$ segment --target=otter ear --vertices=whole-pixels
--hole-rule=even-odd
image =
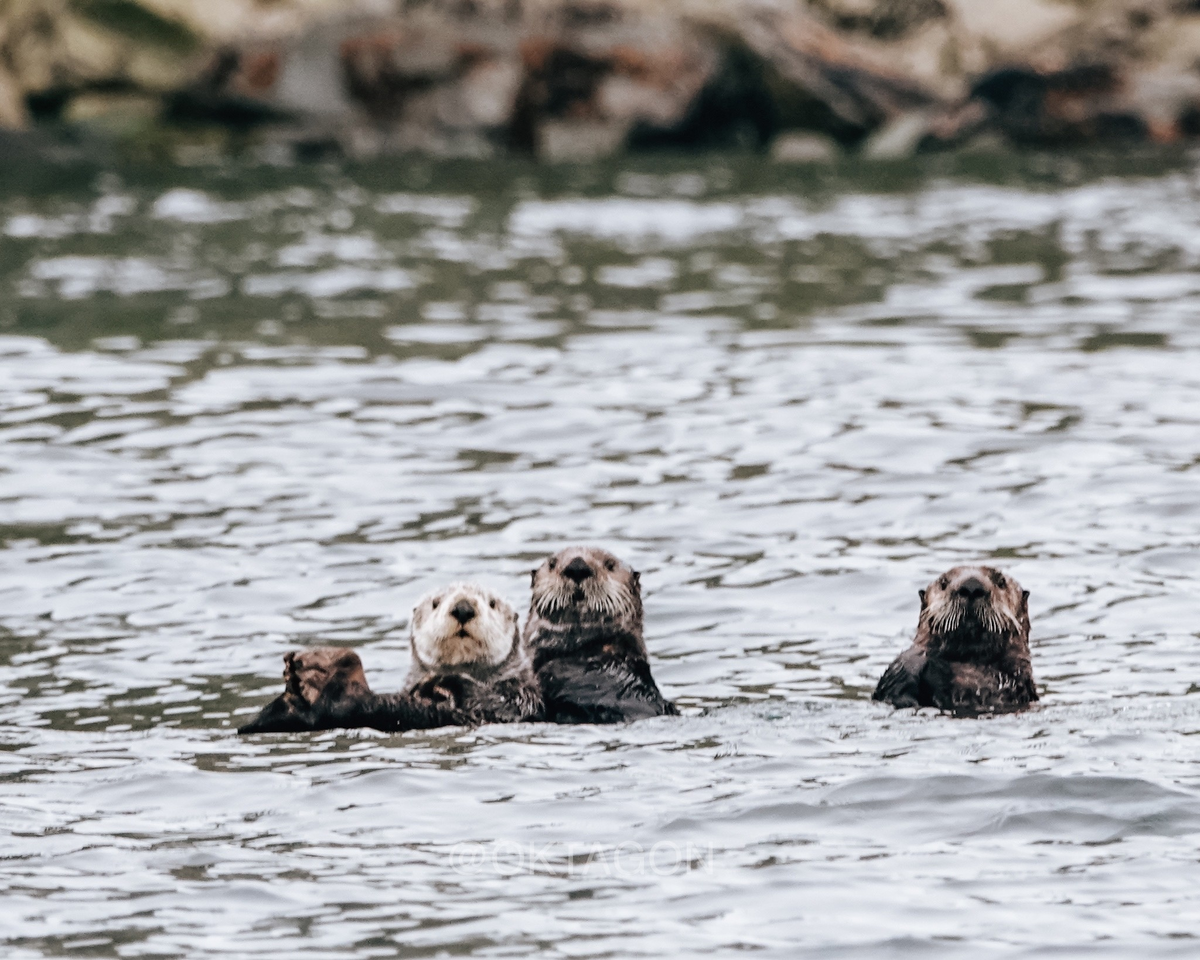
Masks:
[[[927,593],[925,589],[919,589],[918,594],[920,601],[922,611],[926,605],[926,593]]]
[[[1027,590],[1021,590],[1021,605],[1023,611],[1027,611],[1028,605],[1028,600],[1030,596],[1030,592]]]
[[[531,588],[535,585],[538,571],[535,567],[530,573],[530,584]]]

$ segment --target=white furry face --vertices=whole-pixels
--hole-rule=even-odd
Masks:
[[[413,612],[411,628],[411,644],[414,658],[428,669],[471,664],[499,665],[509,656],[516,640],[518,616],[517,611],[495,593],[477,584],[457,583],[429,593],[419,601]]]
[[[561,551],[548,559],[532,573],[532,603],[534,612],[552,622],[563,622],[577,618],[613,620],[636,618],[640,623],[641,611],[639,574],[608,551],[592,547],[572,547]]]

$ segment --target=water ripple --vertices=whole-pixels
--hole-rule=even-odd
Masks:
[[[0,198],[0,659],[0,820],[10,838],[0,873],[6,904],[5,955],[185,956],[694,955],[750,950],[774,957],[1192,956],[1200,817],[1194,567],[1200,524],[1192,477],[1200,461],[1195,172],[1021,183],[926,178],[886,191],[864,179],[806,191],[759,167],[617,172],[564,191],[560,174],[430,172],[417,165],[361,174],[303,171],[241,182],[219,173],[165,189],[108,182],[77,194]],[[642,569],[654,672],[685,714],[618,728],[520,726],[386,736],[368,731],[237,740],[231,729],[278,687],[281,653],[321,641],[358,646],[378,688],[398,687],[407,671],[407,609],[419,594],[446,579],[481,577],[520,604],[536,559],[571,541],[601,541]],[[1041,706],[1022,716],[967,722],[871,704],[873,680],[912,633],[919,587],[951,563],[983,559],[1005,567],[1030,589]]]

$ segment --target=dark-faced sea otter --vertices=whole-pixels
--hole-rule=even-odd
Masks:
[[[317,648],[285,655],[285,692],[264,707],[255,719],[239,729],[239,733],[280,732],[359,727],[395,731],[543,719],[539,687],[519,637],[517,612],[495,593],[474,584],[456,584],[425,596],[414,609],[411,624],[412,666],[402,694],[376,694],[369,689],[359,656],[351,649]]]
[[[899,707],[932,706],[957,715],[973,715],[1021,710],[1039,699],[1033,676],[1029,644],[1028,593],[1012,578],[993,568],[984,566],[960,566],[947,571],[920,593],[921,609],[915,642],[886,669],[872,697]]]
[[[545,719],[559,723],[613,723],[679,713],[673,704],[662,696],[652,676],[643,637],[643,616],[639,574],[612,554],[598,548],[573,546],[554,555],[533,571],[531,604],[524,635],[544,704]]]

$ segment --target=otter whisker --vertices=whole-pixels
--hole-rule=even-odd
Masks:
[[[613,722],[676,712],[650,678],[642,631],[642,611],[638,574],[607,551],[587,547],[571,547],[548,559],[534,572],[530,613],[523,636],[539,674],[547,679],[547,718],[559,722]],[[589,679],[588,685],[563,687],[558,672],[570,662],[572,671],[582,671]]]
[[[882,677],[872,697],[899,706],[933,706],[959,714],[1021,709],[1039,699],[1031,670],[1028,638],[1029,624],[1021,586],[994,568],[982,566],[962,566],[946,571],[922,591],[922,607],[913,646],[894,661]]]

